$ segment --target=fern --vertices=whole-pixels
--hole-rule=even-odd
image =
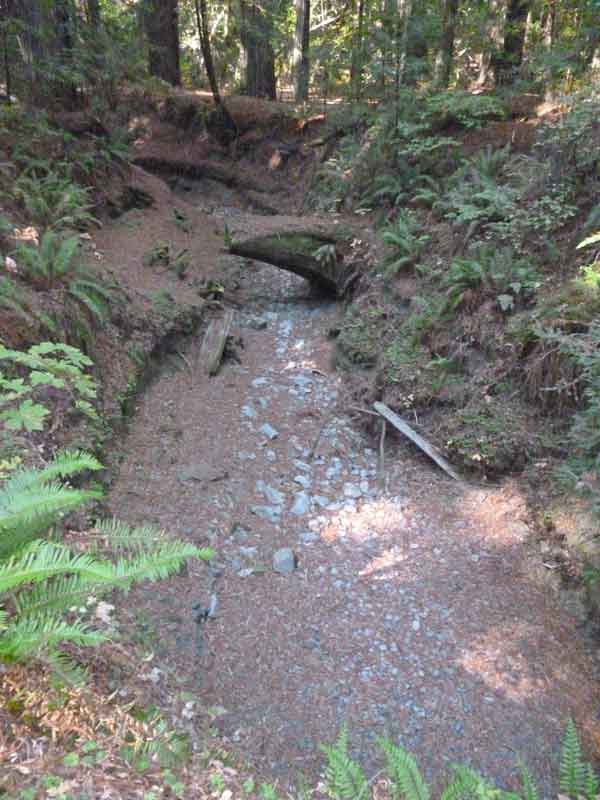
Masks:
[[[521,762],[520,767],[521,780],[523,796],[523,800],[539,800],[539,793],[536,785],[526,765]]]
[[[328,762],[325,772],[326,785],[329,795],[336,800],[363,800],[367,798],[368,784],[361,766],[348,755],[348,734],[345,726],[340,733],[336,742],[331,746],[321,746],[328,758]]]
[[[207,549],[200,550],[188,543],[170,539],[165,532],[145,528],[138,530],[112,521],[100,525],[98,532],[104,549],[114,553],[113,545],[118,542],[117,551],[128,555],[114,561],[100,555],[99,546],[77,554],[57,541],[48,541],[41,538],[51,527],[56,527],[63,513],[101,496],[100,492],[69,487],[60,481],[87,470],[96,470],[102,467],[92,455],[80,452],[64,452],[42,470],[23,469],[15,473],[0,489],[0,603],[7,594],[10,598],[10,611],[0,606],[0,659],[11,662],[39,658],[50,664],[61,679],[73,681],[83,677],[82,670],[60,651],[60,645],[68,641],[80,646],[96,645],[105,639],[105,635],[87,628],[81,621],[63,617],[65,612],[91,594],[97,597],[115,588],[128,589],[136,582],[161,580],[177,572],[189,557],[209,559],[213,553]]]
[[[406,800],[429,800],[430,792],[419,770],[415,758],[400,747],[395,745],[387,739],[380,739],[379,744],[386,756],[387,773],[392,783],[392,792],[394,798]]]
[[[560,790],[571,797],[576,798],[584,792],[587,774],[586,766],[582,759],[582,753],[579,739],[574,722],[571,718],[567,724],[562,747],[562,751],[560,765]]]

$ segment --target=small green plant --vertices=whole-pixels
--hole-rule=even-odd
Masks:
[[[169,266],[171,258],[170,253],[170,244],[167,242],[160,241],[152,247],[144,257],[144,264],[147,266],[153,266],[157,265],[164,266]]]
[[[322,748],[326,755],[325,782],[328,795],[334,800],[368,800],[375,795],[360,765],[348,753],[348,735],[345,727],[335,742]],[[446,800],[468,800],[475,797],[481,800],[538,800],[539,792],[526,766],[519,764],[521,793],[506,792],[493,785],[475,771],[463,765],[455,765],[453,775],[440,796]],[[574,723],[569,720],[565,733],[559,767],[559,783],[561,792],[571,800],[596,800],[599,787],[598,779],[591,765],[583,760],[581,748]],[[385,758],[385,773],[390,785],[391,797],[397,800],[431,800],[431,791],[419,769],[415,758],[403,748],[383,737],[378,743]]]
[[[82,680],[82,673],[61,650],[61,643],[72,642],[80,646],[95,646],[106,639],[106,634],[90,628],[68,610],[90,596],[97,598],[116,588],[126,591],[135,583],[147,580],[156,581],[178,572],[186,559],[193,557],[207,559],[212,553],[168,537],[164,532],[149,528],[131,528],[112,520],[96,525],[96,534],[87,550],[75,553],[58,541],[57,534],[63,514],[101,496],[100,491],[72,488],[64,482],[83,472],[102,469],[101,464],[91,455],[81,452],[64,452],[44,468],[17,470],[0,488],[0,659],[9,662],[43,659],[65,680]],[[55,534],[52,541],[46,538],[52,528]],[[116,560],[110,560],[109,555],[116,554]]]
[[[70,179],[50,170],[40,177],[31,169],[20,176],[14,184],[13,195],[22,205],[35,225],[45,231],[51,229],[58,231],[84,229],[97,221],[90,211],[92,207],[89,190],[74,183]]]
[[[389,278],[393,277],[403,270],[415,264],[425,249],[430,240],[429,236],[421,232],[421,227],[410,212],[404,211],[398,215],[395,221],[382,232],[382,239],[394,252],[385,260],[384,275]]]
[[[27,279],[44,289],[52,289],[58,283],[64,281],[66,277],[74,273],[79,268],[78,254],[80,241],[78,236],[71,236],[65,239],[53,231],[48,231],[43,235],[38,248],[27,245],[20,245],[16,252],[16,259]]]
[[[97,414],[92,403],[96,396],[97,389],[94,379],[84,371],[92,365],[92,361],[78,349],[65,344],[44,342],[33,346],[26,351],[12,350],[0,345],[0,421],[8,430],[29,432],[43,430],[52,410],[55,416],[54,423],[56,427],[60,423],[60,418],[73,411],[81,413],[96,421]]]

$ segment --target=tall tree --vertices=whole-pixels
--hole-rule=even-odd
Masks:
[[[294,42],[293,62],[295,85],[295,98],[297,102],[304,102],[308,100],[310,67],[309,55],[310,35],[310,13],[311,9],[310,0],[295,0],[296,20]]]
[[[459,0],[443,0],[442,5],[442,29],[435,68],[435,75],[436,83],[441,87],[447,87],[450,81],[453,61],[458,11],[459,5]]]
[[[495,58],[493,62],[496,84],[514,83],[522,64],[527,18],[533,0],[509,0],[506,13],[504,33],[504,44],[502,50]]]
[[[149,46],[149,73],[175,86],[181,85],[179,31],[178,18],[178,0],[145,0],[145,6],[143,10],[144,23]]]
[[[246,54],[246,92],[251,96],[276,99],[275,59],[272,41],[273,33],[273,23],[271,10],[268,4],[262,0],[240,0],[241,14],[241,41]]]
[[[100,0],[86,0],[86,14],[88,23],[95,29],[99,29],[101,22]]]
[[[355,39],[352,50],[350,77],[352,92],[355,99],[360,99],[362,92],[362,81],[364,65],[364,38],[365,0],[358,0],[358,4],[353,0],[353,4],[355,9],[356,19]]]
[[[203,58],[216,110],[216,124],[214,128],[220,140],[225,144],[229,144],[237,135],[237,128],[233,120],[221,98],[212,57],[212,51],[210,41],[210,30],[207,5],[206,0],[195,0],[196,19]]]

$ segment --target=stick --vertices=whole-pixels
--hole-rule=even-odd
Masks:
[[[385,489],[385,440],[387,423],[385,417],[381,423],[381,432],[379,446],[378,481],[381,490]]]
[[[377,412],[387,420],[399,431],[409,439],[427,455],[443,470],[451,477],[460,482],[462,479],[454,470],[447,460],[429,443],[415,431],[400,417],[396,414],[386,405],[380,402],[375,402],[374,407]]]

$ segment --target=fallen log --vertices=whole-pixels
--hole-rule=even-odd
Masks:
[[[274,233],[231,243],[229,249],[230,254],[268,263],[299,275],[328,293],[342,296],[347,289],[351,274],[351,270],[346,263],[338,247],[339,240],[333,235],[328,235],[322,232],[295,230],[286,232]]]
[[[212,376],[216,374],[219,368],[233,319],[234,314],[233,310],[227,310],[222,318],[212,320],[207,328],[200,352],[200,359],[202,367],[206,374]]]
[[[438,450],[415,431],[400,417],[386,405],[380,402],[374,402],[374,408],[378,413],[418,447],[444,471],[451,477],[460,482],[462,479],[454,470],[447,460],[440,454]]]

